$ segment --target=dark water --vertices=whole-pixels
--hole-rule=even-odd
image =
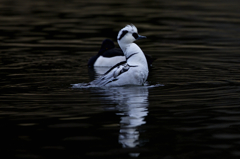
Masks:
[[[240,69],[240,1],[236,0],[223,1],[219,0],[206,1],[178,0],[164,1],[160,0],[124,1],[93,1],[61,0],[57,1],[47,0],[36,1],[26,0],[0,0],[0,66],[1,84],[0,109],[1,151],[1,158],[126,158],[136,157],[141,158],[185,159],[240,158]],[[148,39],[137,42],[144,52],[156,58],[148,80],[150,85],[159,84],[165,85],[157,87],[127,87],[104,89],[97,88],[81,89],[71,89],[70,84],[91,81],[94,76],[92,70],[88,69],[86,65],[89,58],[97,53],[101,43],[106,37],[116,41],[117,33],[121,28],[130,23],[135,24],[141,35],[146,35]]]

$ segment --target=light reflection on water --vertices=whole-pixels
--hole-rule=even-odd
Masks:
[[[130,86],[126,87],[116,87],[101,89],[100,93],[106,97],[101,97],[102,100],[106,100],[109,102],[117,104],[115,109],[119,111],[116,115],[121,116],[120,125],[119,135],[118,139],[120,144],[122,144],[123,148],[135,148],[141,144],[139,143],[143,144],[144,143],[139,140],[140,133],[138,129],[141,125],[146,124],[145,117],[147,116],[148,112],[148,90],[149,88],[145,86]],[[141,153],[130,153],[131,156],[137,156]]]

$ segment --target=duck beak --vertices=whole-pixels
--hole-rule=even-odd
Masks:
[[[146,39],[148,37],[139,35],[138,36],[137,40],[142,39]]]

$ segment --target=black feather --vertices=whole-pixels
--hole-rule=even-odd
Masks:
[[[122,33],[118,39],[119,40],[121,40],[125,35],[126,34],[129,32],[127,30],[123,30]]]

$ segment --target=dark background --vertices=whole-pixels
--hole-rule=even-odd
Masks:
[[[0,90],[1,94],[0,101],[1,158],[112,158],[129,158],[133,157],[144,158],[182,159],[203,158],[240,158],[240,112],[239,105],[240,81],[239,68],[240,56],[239,52],[240,40],[240,2],[236,0],[223,1],[219,0],[204,1],[182,0],[172,0],[168,1],[156,0],[107,1],[47,0],[34,1],[30,0],[0,0],[0,73],[1,79]],[[126,25],[132,23],[137,27],[140,34],[149,38],[137,42],[143,51],[157,59],[154,63],[148,79],[149,86],[141,88],[97,89],[71,89],[71,84],[88,82],[92,80],[92,71],[86,67],[89,58],[97,53],[103,40],[107,38],[111,39],[116,43],[117,32]],[[132,147],[124,146],[122,136],[126,137],[127,141],[131,143]],[[165,86],[155,86],[161,83]]]

